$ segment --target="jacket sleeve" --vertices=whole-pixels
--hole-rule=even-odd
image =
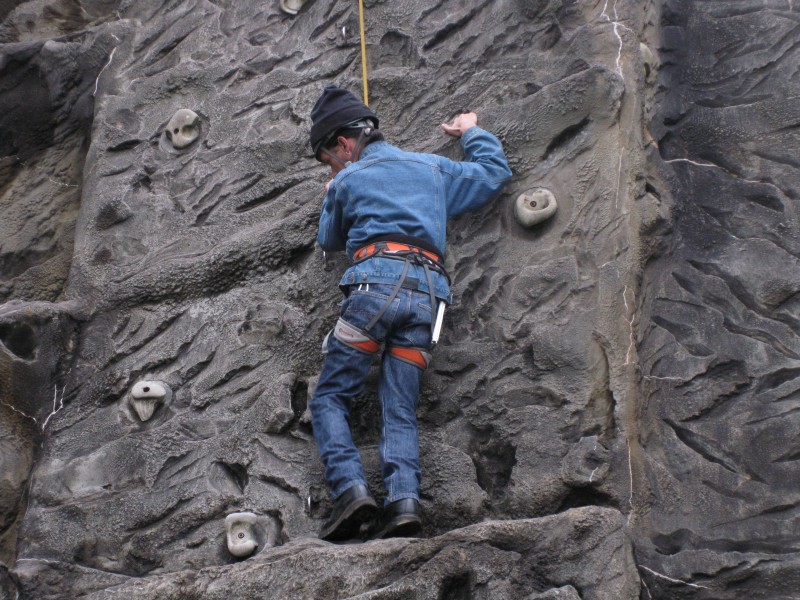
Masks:
[[[341,201],[336,199],[336,185],[331,185],[328,190],[324,199],[320,219],[317,240],[322,249],[329,252],[340,251],[345,250],[346,244],[346,237],[343,233],[343,206]]]
[[[500,141],[492,134],[474,125],[461,136],[461,141],[465,154],[466,162],[457,162],[440,156],[440,163],[445,179],[448,218],[483,207],[498,194],[512,175]]]

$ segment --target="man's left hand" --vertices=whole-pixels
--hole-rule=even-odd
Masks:
[[[477,114],[473,112],[463,113],[455,118],[452,125],[444,123],[441,126],[444,132],[455,137],[460,137],[470,128],[477,125],[478,118]]]

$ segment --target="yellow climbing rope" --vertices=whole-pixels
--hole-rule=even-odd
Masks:
[[[366,51],[365,40],[364,9],[363,4],[363,0],[359,0],[360,33],[361,47],[362,76],[363,84],[363,101],[365,105],[369,105],[368,83],[367,76]]]

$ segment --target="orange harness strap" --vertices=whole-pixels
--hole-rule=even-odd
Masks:
[[[366,245],[359,249],[354,254],[354,261],[361,261],[371,257],[376,254],[411,253],[419,254],[427,258],[437,264],[441,264],[441,258],[436,254],[418,247],[402,243],[386,241],[382,241]]]
[[[335,337],[344,344],[367,354],[377,354],[381,348],[380,342],[364,331],[354,326],[340,318],[333,331]],[[385,349],[393,357],[422,369],[426,369],[431,359],[431,353],[426,349],[414,347],[390,346]]]
[[[431,359],[431,354],[425,350],[420,348],[408,347],[392,346],[388,348],[388,353],[398,359],[418,367],[422,369],[426,369]]]

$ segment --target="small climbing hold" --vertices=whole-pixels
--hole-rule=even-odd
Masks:
[[[283,11],[284,12],[291,15],[297,15],[299,11],[302,7],[308,0],[280,0],[280,6]]]
[[[166,385],[156,381],[140,381],[134,385],[130,393],[132,406],[142,422],[149,420],[153,415],[157,407],[165,402],[169,393],[169,389]]]
[[[650,48],[645,43],[640,43],[640,52],[643,64],[645,81],[648,83],[652,83],[655,79],[655,58]]]
[[[557,203],[554,195],[550,190],[543,188],[535,188],[522,194],[517,198],[515,206],[515,215],[518,222],[525,227],[530,227],[548,219],[557,211]]]
[[[193,111],[189,109],[179,109],[173,116],[168,123],[165,132],[167,137],[175,149],[182,149],[187,147],[197,140],[200,134],[200,117]]]
[[[258,518],[254,513],[248,512],[238,512],[229,514],[225,520],[225,524],[227,535],[227,544],[229,552],[235,557],[242,558],[249,556],[257,549],[258,544],[255,538],[255,533],[254,528]]]
[[[562,480],[571,487],[601,486],[608,474],[610,469],[610,454],[608,450],[599,440],[597,436],[582,437],[574,446],[572,446],[562,460],[561,471]]]

